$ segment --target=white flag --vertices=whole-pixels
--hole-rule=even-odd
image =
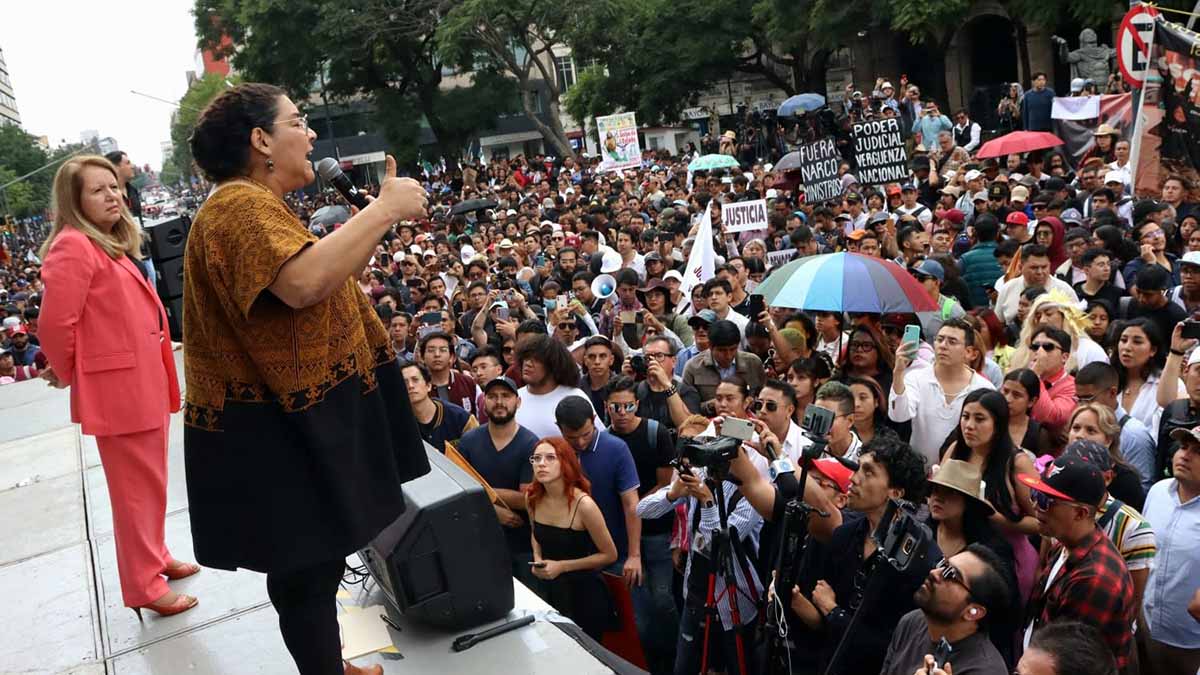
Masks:
[[[704,210],[694,244],[683,274],[683,282],[680,289],[685,296],[689,295],[692,288],[703,283],[715,276],[715,252],[713,248],[713,240],[711,214],[712,200]]]

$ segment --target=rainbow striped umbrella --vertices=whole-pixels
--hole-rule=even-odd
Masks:
[[[840,252],[806,257],[790,262],[771,273],[754,291],[763,295],[767,305],[815,311],[876,313],[920,313],[937,311],[938,307],[921,285],[904,268],[892,261],[855,253]]]

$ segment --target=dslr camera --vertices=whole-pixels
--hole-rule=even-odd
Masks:
[[[736,458],[741,444],[740,440],[723,436],[711,439],[681,438],[678,449],[678,460],[687,459],[690,465],[696,467],[727,467],[730,462]]]

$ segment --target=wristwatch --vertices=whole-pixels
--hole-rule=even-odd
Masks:
[[[770,463],[768,470],[768,474],[771,481],[775,481],[780,474],[794,471],[794,467],[788,457],[782,457]]]

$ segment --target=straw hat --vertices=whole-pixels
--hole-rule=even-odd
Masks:
[[[989,516],[996,511],[984,496],[983,483],[979,469],[966,461],[950,459],[940,466],[937,472],[929,479],[930,483],[939,485],[956,491],[981,504]]]
[[[1094,136],[1120,136],[1120,131],[1108,124],[1102,124],[1091,134]]]
[[[722,137],[731,140],[736,140],[736,133],[732,130],[728,130],[723,133]]]

